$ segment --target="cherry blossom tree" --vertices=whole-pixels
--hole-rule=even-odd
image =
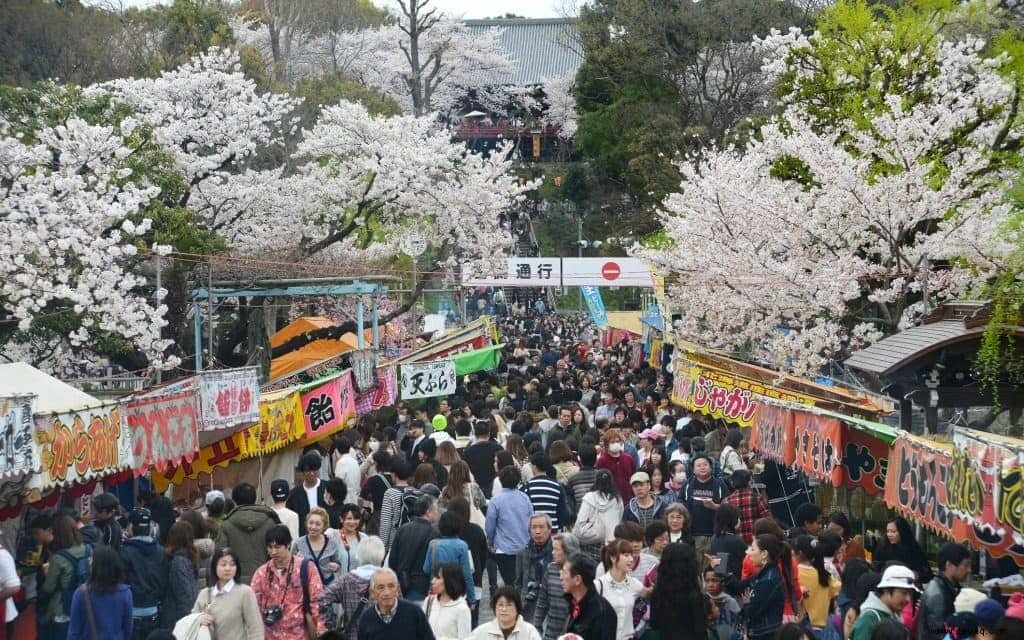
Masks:
[[[813,106],[792,96],[783,114],[762,127],[745,148],[718,148],[680,164],[681,190],[665,200],[662,220],[673,245],[668,249],[639,251],[672,277],[669,296],[683,317],[677,328],[688,338],[710,346],[742,351],[799,373],[815,373],[826,363],[914,321],[927,301],[963,294],[993,275],[1019,239],[1004,232],[1009,207],[1004,200],[1004,186],[1012,174],[991,150],[1009,137],[1018,139],[1013,84],[999,75],[1006,57],[982,58],[983,42],[973,38],[950,42],[939,38],[932,75],[918,78],[914,101],[905,92],[885,93],[865,118],[822,122]],[[788,71],[786,48],[807,43],[791,33],[774,65]]]
[[[82,116],[73,91],[51,86],[38,110],[0,110],[0,238],[0,313],[7,319],[0,333],[0,357],[15,361],[26,361],[52,371],[75,373],[98,342],[115,343],[116,348],[141,351],[155,364],[176,364],[173,358],[163,361],[168,342],[159,336],[166,307],[159,302],[165,292],[155,291],[140,272],[138,249],[151,224],[142,213],[161,190],[140,175],[142,165],[161,164],[160,156],[147,152],[144,140],[148,134],[139,119],[121,114],[100,125]],[[63,112],[65,117],[48,122],[48,114]],[[33,99],[29,92],[20,92],[25,104]],[[153,247],[157,253],[166,253],[170,247]]]

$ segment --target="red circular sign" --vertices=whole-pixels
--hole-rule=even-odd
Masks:
[[[602,277],[607,280],[612,281],[617,280],[621,272],[619,265],[614,262],[607,262],[602,266],[601,271]]]

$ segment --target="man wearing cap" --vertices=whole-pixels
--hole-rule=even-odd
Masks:
[[[971,556],[969,550],[964,546],[950,541],[941,546],[937,555],[937,563],[940,570],[925,587],[920,605],[916,636],[918,640],[940,640],[945,636],[944,625],[945,621],[954,611],[954,604],[960,590],[960,583],[970,575],[971,567]]]
[[[636,522],[645,530],[652,521],[662,518],[667,504],[663,501],[652,495],[650,478],[648,473],[640,471],[631,475],[630,482],[634,496],[629,502],[623,513],[623,522]]]
[[[431,422],[432,432],[429,437],[431,439],[438,445],[444,442],[454,440],[447,431],[449,420],[446,416],[439,413],[433,417]]]
[[[242,582],[248,584],[255,570],[266,562],[265,546],[265,534],[274,526],[280,523],[277,513],[272,509],[265,506],[256,504],[257,493],[255,487],[248,483],[241,483],[232,489],[232,500],[237,504],[220,525],[216,540],[216,546],[220,548],[228,547],[236,551],[239,557],[240,565],[238,569]]]
[[[104,493],[92,498],[90,505],[92,516],[92,523],[82,528],[82,535],[85,542],[92,545],[104,545],[112,547],[116,550],[121,547],[123,536],[122,529],[117,521],[116,514],[120,503],[114,494]]]
[[[299,522],[298,515],[293,511],[287,507],[286,503],[290,489],[288,481],[281,479],[275,479],[271,484],[270,494],[274,504],[272,508],[277,514],[280,522],[288,527],[294,541],[300,537],[299,532]]]
[[[302,455],[296,469],[302,474],[303,480],[301,484],[295,486],[291,491],[286,502],[286,506],[297,514],[299,521],[299,536],[306,535],[305,520],[310,510],[317,506],[325,508],[328,506],[324,498],[325,488],[319,477],[319,471],[322,461],[320,455],[313,450]]]
[[[124,541],[119,552],[125,571],[125,581],[131,588],[133,605],[132,614],[133,619],[132,640],[145,640],[151,632],[159,627],[159,605],[165,598],[169,572],[167,558],[163,548],[153,537],[151,512],[145,508],[137,508],[130,513],[128,526],[126,532],[129,537]]]
[[[874,628],[884,619],[897,617],[910,600],[912,592],[921,592],[916,585],[914,573],[906,566],[894,565],[886,568],[881,580],[873,592],[869,593],[861,606],[860,613],[851,632],[850,640],[870,640]]]

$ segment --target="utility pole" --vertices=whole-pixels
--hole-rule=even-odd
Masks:
[[[581,211],[578,217],[578,239],[577,243],[578,251],[578,257],[583,258],[583,212]],[[578,289],[579,298],[578,309],[582,312],[584,305],[582,287],[577,287]]]
[[[161,299],[160,293],[162,288],[162,270],[161,257],[158,253],[155,255],[156,263],[156,303],[158,307]],[[156,370],[156,383],[159,384],[162,382],[162,370],[158,367]]]

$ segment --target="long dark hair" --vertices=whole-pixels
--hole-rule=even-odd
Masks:
[[[90,573],[87,583],[89,589],[96,592],[111,592],[117,589],[118,585],[124,582],[125,574],[123,564],[119,555],[112,547],[101,545],[95,548],[90,569]]]
[[[609,471],[605,469],[599,469],[596,474],[594,482],[592,486],[592,490],[609,499],[621,499],[616,486]]]
[[[680,640],[705,640],[707,634],[706,615],[703,593],[699,580],[699,566],[694,548],[685,543],[671,543],[663,550],[651,599],[653,619],[664,636],[669,629],[678,629],[671,636]]]
[[[755,537],[758,547],[768,553],[769,561],[778,564],[783,580],[787,599],[791,598],[794,593],[794,582],[792,574],[792,552],[789,546],[773,534],[762,534]]]
[[[796,552],[805,558],[810,565],[816,570],[819,584],[823,587],[829,587],[831,575],[824,566],[824,558],[819,548],[815,546],[813,536],[805,535],[799,535],[794,542]]]

